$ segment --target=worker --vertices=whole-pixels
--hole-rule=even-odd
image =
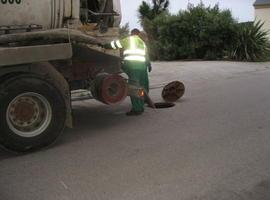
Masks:
[[[118,49],[123,49],[123,64],[122,68],[124,72],[128,75],[129,79],[129,84],[134,84],[140,87],[144,87],[145,92],[149,93],[149,82],[148,71],[151,72],[152,70],[151,63],[148,54],[146,44],[140,36],[141,32],[137,29],[133,29],[131,32],[131,35],[121,40],[116,40],[111,42],[110,44],[104,45],[105,48]],[[131,97],[132,108],[131,111],[127,113],[128,116],[141,115],[144,111],[144,100],[140,98],[136,97]]]

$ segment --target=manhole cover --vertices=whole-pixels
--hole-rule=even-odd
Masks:
[[[185,86],[182,82],[178,81],[175,81],[170,83],[165,86],[162,92],[162,98],[163,98],[165,102],[175,102],[181,98],[184,95],[185,91]]]

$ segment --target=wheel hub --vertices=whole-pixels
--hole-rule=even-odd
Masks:
[[[13,99],[13,100],[9,105],[7,111],[7,121],[8,125],[12,131],[18,135],[25,137],[31,137],[36,136],[42,133],[48,126],[50,124],[52,111],[49,103],[46,98],[38,94],[34,93],[26,93],[21,95],[20,95]]]
[[[20,99],[12,104],[10,110],[10,116],[13,123],[18,126],[27,126],[34,123],[35,119],[36,121],[39,114],[39,107],[36,101],[35,101],[31,98],[20,98]]]

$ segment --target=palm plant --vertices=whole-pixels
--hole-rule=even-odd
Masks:
[[[169,0],[152,0],[153,6],[153,11],[155,15],[158,15],[167,10],[169,6]]]
[[[260,21],[250,24],[240,24],[236,34],[237,34],[236,39],[233,46],[231,48],[230,52],[230,56],[232,59],[246,61],[254,61],[258,60],[262,58],[268,54],[270,49],[270,45],[268,37],[269,32],[262,29],[263,25],[265,24]]]
[[[162,13],[166,11],[168,11],[169,4],[169,0],[152,0],[152,4],[150,4],[145,1],[143,1],[138,10],[139,14],[140,20],[142,20],[146,18],[149,20],[153,20],[156,17]]]

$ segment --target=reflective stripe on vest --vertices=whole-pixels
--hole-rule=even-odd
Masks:
[[[112,48],[114,49],[121,48],[119,49],[123,48],[121,44],[120,40],[115,40],[117,41],[113,41],[110,43]]]
[[[128,56],[124,57],[124,60],[129,61],[134,61],[145,62],[146,60],[147,59],[143,56],[129,55],[131,56]]]
[[[121,49],[122,48],[123,48],[120,41],[118,39],[116,42],[117,47]]]
[[[113,41],[111,42],[111,46],[113,49],[117,49],[115,45],[115,42]]]
[[[130,36],[132,37],[128,38],[130,39],[130,49],[125,50],[123,54],[124,54],[125,57],[124,60],[131,60],[140,61],[144,61],[146,60],[145,55],[146,57],[146,48],[144,44],[144,49],[140,49],[136,47],[136,44],[135,37]]]
[[[129,54],[138,55],[145,56],[146,54],[145,50],[137,49],[131,50],[133,49],[129,49],[129,50],[124,51],[124,55],[131,55]]]

